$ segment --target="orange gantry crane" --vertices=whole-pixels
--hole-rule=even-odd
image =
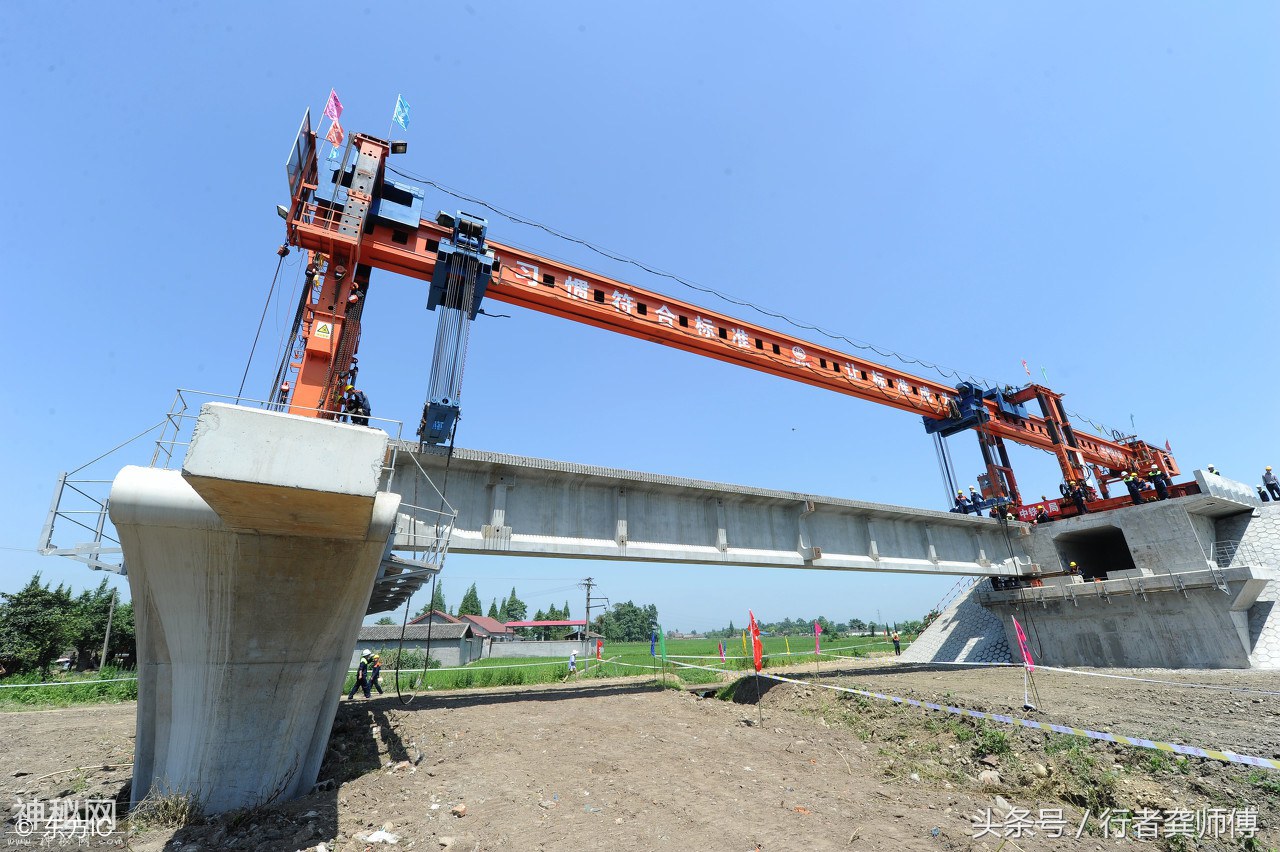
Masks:
[[[1066,482],[1084,483],[1091,471],[1103,493],[1126,472],[1157,468],[1170,477],[1180,472],[1168,449],[1128,436],[1102,437],[1073,429],[1059,394],[1040,384],[988,389],[965,381],[953,387],[519,249],[488,241],[486,220],[463,213],[422,219],[425,190],[388,175],[387,157],[404,152],[404,144],[353,132],[339,156],[320,161],[308,113],[304,118],[288,162],[290,204],[279,209],[287,224],[287,243],[308,251],[307,275],[294,320],[295,345],[278,368],[276,402],[291,413],[324,417],[340,416],[345,388],[356,379],[361,314],[373,267],[432,282],[427,307],[440,310],[430,392],[418,433],[424,443],[450,442],[456,420],[466,334],[483,298],[518,305],[917,414],[930,434],[946,436],[970,429],[976,431],[986,471],[980,480],[985,498],[1022,503],[1004,442],[1012,441],[1054,454]],[[1040,413],[1026,411],[1033,400]]]

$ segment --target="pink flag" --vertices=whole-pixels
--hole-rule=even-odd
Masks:
[[[1028,646],[1027,639],[1022,627],[1016,618],[1011,616],[1014,624],[1017,637],[1021,652],[1024,660],[1024,664],[1029,672],[1034,672],[1034,663]]]
[[[753,612],[749,609],[749,630],[751,637],[752,650],[754,666],[757,673],[762,669],[762,647],[759,628],[754,616]]]
[[[331,126],[329,131],[325,139],[336,146],[342,145],[345,135],[344,131],[339,123],[335,120]]]
[[[1165,445],[1166,451],[1170,453],[1172,452],[1170,443],[1167,439]]]
[[[324,116],[336,122],[339,119],[343,109],[342,105],[335,91],[332,88],[323,110]]]
[[[1031,375],[1027,361],[1023,358],[1022,364],[1027,375],[1029,376]]]
[[[815,655],[820,654],[820,636],[822,632],[821,625],[815,621],[814,624],[815,646]]]
[[[720,658],[722,663],[726,661],[723,641],[718,642],[718,650]]]

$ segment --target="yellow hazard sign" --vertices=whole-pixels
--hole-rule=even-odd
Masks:
[[[319,339],[328,340],[332,339],[333,328],[331,323],[327,322],[321,322],[317,324],[315,331],[315,337]]]

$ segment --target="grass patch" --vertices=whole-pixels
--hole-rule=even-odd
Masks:
[[[47,681],[41,681],[36,674],[11,676],[0,681],[4,685],[23,685],[19,688],[0,689],[0,710],[28,710],[101,703],[118,703],[137,700],[137,681],[105,683],[100,681],[134,677],[136,672],[108,667],[99,672],[76,672],[60,673]]]
[[[1256,770],[1251,772],[1246,776],[1246,780],[1254,787],[1262,791],[1272,795],[1280,795],[1280,775],[1273,771],[1266,771]]]
[[[175,829],[200,823],[203,819],[201,804],[194,795],[182,793],[162,794],[152,791],[130,811],[130,820],[133,824],[143,827],[158,827]]]
[[[978,721],[974,737],[973,752],[976,757],[982,757],[988,755],[994,755],[998,756],[1008,754],[1011,750],[1010,738],[1008,732],[984,721]]]

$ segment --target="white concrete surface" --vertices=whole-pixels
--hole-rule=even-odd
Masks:
[[[132,797],[136,802],[153,790],[193,793],[211,813],[304,795],[315,783],[335,712],[347,663],[399,505],[398,495],[376,492],[378,471],[385,456],[386,436],[373,430],[228,406],[205,407],[183,472],[127,467],[117,476],[111,491],[111,515],[124,549],[135,610],[139,658],[139,702]]]
[[[450,552],[504,555],[579,557],[628,561],[969,575],[1016,575],[1034,570],[1022,547],[1028,525],[1015,523],[1007,528],[989,518],[500,454],[456,449],[449,464],[447,499],[460,513],[450,541]],[[422,477],[411,458],[417,446],[399,445],[395,483],[403,495]],[[430,451],[416,456],[428,474],[442,482],[446,454]],[[431,493],[430,486],[418,481],[420,493]]]

